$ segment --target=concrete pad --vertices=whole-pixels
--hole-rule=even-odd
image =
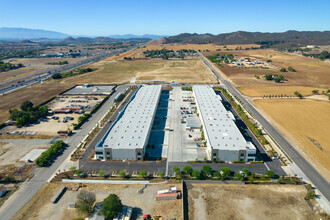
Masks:
[[[37,159],[45,150],[46,152],[46,149],[34,149],[31,151],[22,158],[19,160],[23,162],[28,162],[28,160],[33,161]]]

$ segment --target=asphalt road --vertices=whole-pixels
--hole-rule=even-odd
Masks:
[[[85,60],[72,64],[65,65],[65,66],[54,69],[49,69],[44,71],[40,71],[33,73],[24,76],[9,80],[1,82],[0,90],[0,94],[5,94],[22,88],[39,82],[39,80],[43,81],[51,77],[52,74],[57,73],[63,73],[69,70],[83,66],[89,63],[98,61],[107,57],[124,52],[128,50],[136,48],[136,46],[132,47],[122,49],[118,49],[114,51],[110,52],[105,52],[95,56],[90,57]],[[22,81],[18,84],[17,82],[18,80]]]
[[[33,197],[46,183],[52,176],[53,174],[57,172],[63,162],[71,155],[78,145],[82,140],[91,130],[104,115],[113,104],[114,98],[119,92],[123,92],[129,85],[125,85],[123,86],[119,86],[117,90],[89,120],[72,136],[64,140],[68,145],[67,149],[64,150],[62,154],[58,156],[54,162],[48,167],[39,168],[35,168],[34,173],[36,174],[28,181],[23,183],[19,188],[4,204],[0,209],[0,220],[8,220],[14,216],[25,204],[29,202]]]
[[[293,161],[297,165],[324,196],[330,202],[330,187],[329,183],[309,162],[297,151],[293,145],[280,134],[262,115],[251,103],[247,101],[233,85],[229,82],[225,80],[215,68],[211,65],[207,59],[200,55],[204,62],[209,68],[227,88],[228,90],[240,100],[243,105],[256,120],[261,124],[263,128],[279,145]]]

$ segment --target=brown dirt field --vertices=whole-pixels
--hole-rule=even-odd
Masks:
[[[148,60],[122,61],[104,60],[91,65],[92,68],[99,68],[96,71],[82,75],[81,75],[60,80],[64,83],[74,84],[95,83],[129,83],[132,77],[138,80],[148,80],[171,81],[186,83],[217,83],[211,72],[205,66],[199,58],[188,58],[184,60],[178,59],[164,60],[158,59]]]
[[[176,218],[177,219],[182,219],[182,200],[155,201],[155,195],[158,190],[167,188],[171,185],[164,184],[156,185],[150,185],[146,187],[143,194],[138,194],[137,191],[144,185],[121,185],[99,184],[87,184],[87,187],[84,187],[83,190],[94,192],[96,196],[96,202],[104,200],[109,194],[114,193],[120,198],[123,204],[129,206],[141,209],[142,213],[148,213],[151,215],[159,215],[166,219]],[[48,183],[14,216],[13,220],[24,219],[48,219],[73,219],[69,217],[78,217],[78,216],[75,210],[67,210],[68,204],[76,202],[78,192],[67,190],[57,204],[51,204],[50,200],[52,197],[61,186],[76,186],[76,184],[52,183]],[[180,189],[181,184],[170,184],[176,186]],[[140,215],[137,219],[142,219],[144,215]]]
[[[206,184],[192,184],[192,188],[188,190],[189,208],[189,219],[228,219],[232,220],[239,219],[254,219],[258,220],[273,219],[309,219],[319,219],[319,215],[318,217],[304,199],[307,192],[304,186],[286,185],[228,185]]]
[[[312,87],[294,86],[286,86],[282,85],[284,86],[266,86],[260,87],[262,86],[254,87],[240,87],[239,90],[245,95],[252,97],[261,97],[265,95],[280,95],[295,96],[294,93],[296,91],[300,92],[303,96],[308,96],[313,94],[312,91],[315,90],[319,90],[319,92],[325,91],[326,93],[327,89],[321,88]]]
[[[255,104],[262,112],[275,126],[279,131],[293,143],[294,143],[303,154],[317,169],[326,179],[330,180],[330,143],[330,137],[329,133],[330,127],[330,116],[329,112],[330,106],[330,102],[324,101],[318,101],[307,99],[262,99],[253,101]]]
[[[36,105],[41,103],[67,89],[68,89],[74,85],[57,83],[53,81],[49,82],[48,81],[42,84],[37,84],[23,88],[7,94],[0,96],[0,123],[7,121],[9,116],[9,109],[18,108],[24,100],[29,100]]]
[[[239,56],[262,59],[262,60],[271,59],[273,64],[279,67],[283,67],[287,68],[290,66],[294,68],[297,72],[289,72],[281,73],[279,70],[265,69],[237,68],[220,68],[233,82],[237,87],[260,86],[303,86],[327,88],[330,86],[330,76],[329,71],[330,67],[330,63],[311,58],[270,50],[238,50],[236,51],[222,52],[223,53],[230,53]],[[262,79],[256,79],[254,75],[276,74],[282,74],[289,81],[282,83],[268,82]],[[213,52],[211,53],[204,53],[206,56],[215,54],[220,52]]]

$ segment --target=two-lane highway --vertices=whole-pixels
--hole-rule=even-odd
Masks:
[[[235,87],[229,82],[224,79],[219,72],[221,70],[216,70],[211,64],[204,56],[199,54],[203,61],[208,67],[218,78],[227,88],[228,90],[240,100],[243,105],[256,120],[261,124],[264,129],[281,147],[286,153],[293,161],[302,171],[324,196],[330,202],[330,187],[329,183],[309,162],[296,150],[294,146],[279,133],[261,114],[251,103],[247,101]]]

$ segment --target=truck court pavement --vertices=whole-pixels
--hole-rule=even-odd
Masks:
[[[62,163],[71,155],[78,145],[82,140],[105,114],[114,103],[114,99],[119,92],[124,92],[129,85],[118,86],[117,90],[89,120],[72,136],[65,139],[65,143],[69,145],[67,149],[60,155],[56,159],[51,166],[47,167],[39,168],[35,168],[34,172],[35,174],[29,181],[22,183],[18,190],[11,196],[9,198],[0,209],[0,220],[9,220],[35,195],[58,170]]]
[[[263,129],[267,131],[267,132],[279,145],[293,161],[304,173],[308,178],[317,188],[326,199],[330,202],[330,184],[295,148],[292,144],[281,135],[262,115],[251,103],[247,101],[235,87],[229,82],[224,79],[220,74],[210,63],[203,55],[199,54],[206,65],[217,77],[227,88],[228,90],[240,100],[243,105],[258,122],[262,125]]]

